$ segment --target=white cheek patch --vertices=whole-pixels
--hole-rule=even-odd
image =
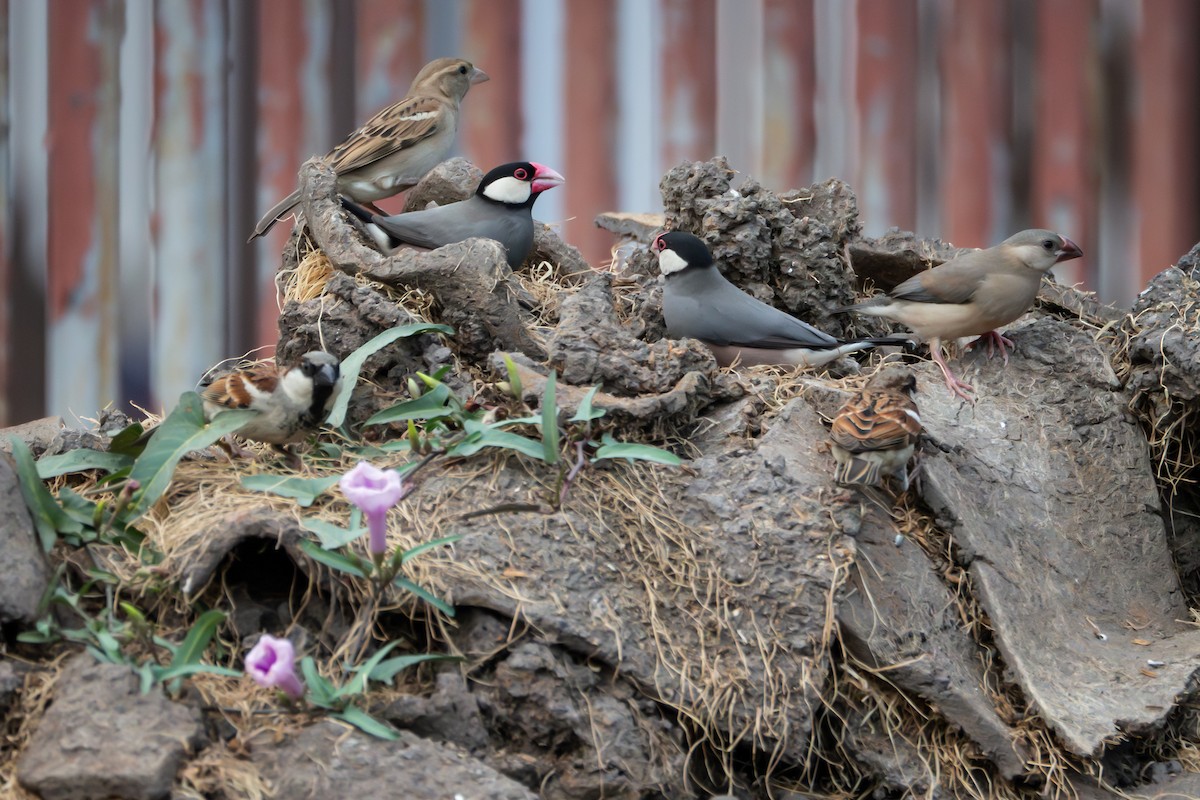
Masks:
[[[916,422],[917,426],[921,426],[922,424],[919,414],[911,409],[903,409],[907,415]]]
[[[680,271],[689,267],[688,263],[674,251],[669,249],[665,249],[659,252],[658,259],[660,270],[663,275],[669,275]]]
[[[504,177],[493,182],[485,188],[483,194],[490,199],[498,202],[515,205],[521,205],[528,201],[531,194],[531,184],[526,181],[522,181],[512,177]]]
[[[1044,271],[1054,266],[1057,256],[1051,251],[1047,251],[1039,245],[1020,245],[1015,250],[1017,257],[1023,264],[1032,269]]]
[[[312,403],[313,381],[304,375],[301,369],[298,367],[287,371],[282,380],[281,385],[285,395],[298,405],[307,406]]]

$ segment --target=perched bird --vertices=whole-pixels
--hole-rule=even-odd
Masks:
[[[916,379],[910,369],[900,366],[890,366],[880,371],[840,409],[833,421],[831,432],[831,449],[837,463],[834,475],[838,484],[882,488],[884,476],[891,476],[899,482],[901,492],[907,490],[909,483],[907,464],[914,452],[922,427],[917,407],[911,395],[916,391]]]
[[[340,364],[337,358],[323,350],[305,353],[297,366],[282,368],[273,363],[260,364],[228,373],[215,379],[201,391],[206,417],[211,420],[219,412],[230,408],[255,410],[261,412],[237,431],[237,435],[247,439],[271,444],[287,453],[282,446],[302,439],[317,428],[325,418],[329,405],[341,388]]]
[[[964,254],[902,282],[887,294],[863,303],[834,310],[843,311],[852,310],[862,314],[887,318],[904,324],[929,343],[933,360],[940,367],[948,387],[956,396],[970,401],[973,387],[957,378],[946,364],[941,352],[941,340],[979,335],[969,346],[986,341],[990,358],[997,346],[1006,365],[1012,341],[996,332],[995,328],[1016,320],[1033,305],[1042,278],[1055,264],[1082,256],[1082,250],[1070,240],[1049,230],[1031,229],[1016,233],[997,246]]]
[[[723,367],[738,361],[745,366],[764,364],[813,367],[825,364],[847,354],[886,344],[905,345],[908,339],[895,337],[841,341],[786,313],[756,299],[735,286],[720,273],[706,244],[695,235],[681,231],[671,231],[655,237],[652,248],[658,255],[659,268],[664,277],[663,311],[668,333],[672,338],[694,338],[706,343]]]
[[[428,63],[415,77],[404,99],[378,112],[326,156],[338,177],[338,191],[360,202],[370,203],[396,194],[414,185],[430,170],[446,158],[453,144],[458,121],[460,103],[472,85],[489,80],[488,75],[464,59],[442,58]],[[298,188],[268,211],[258,223],[250,240],[267,232],[280,217],[286,214],[299,203],[300,196]]]
[[[462,201],[423,210],[388,216],[373,214],[356,204],[343,199],[343,206],[368,224],[368,230],[381,245],[389,248],[407,244],[431,249],[475,237],[490,238],[505,246],[509,266],[515,270],[524,262],[533,246],[534,226],[531,210],[540,193],[563,183],[565,178],[549,167],[535,162],[513,162],[493,168],[481,180],[474,195]]]

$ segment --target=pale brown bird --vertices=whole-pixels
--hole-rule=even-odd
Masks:
[[[907,326],[929,343],[932,357],[942,371],[948,388],[957,396],[970,401],[973,387],[957,378],[946,364],[941,352],[941,340],[976,335],[980,337],[967,346],[987,341],[989,358],[997,347],[1007,365],[1011,341],[994,330],[1017,319],[1033,305],[1042,278],[1055,264],[1082,256],[1080,248],[1067,238],[1048,230],[1030,229],[1015,234],[997,246],[964,254],[904,281],[885,295],[857,305],[838,309],[891,319]]]
[[[833,421],[831,432],[831,449],[837,463],[834,474],[837,484],[882,488],[884,477],[890,476],[898,482],[900,491],[906,491],[909,485],[907,465],[914,452],[922,427],[917,407],[912,397],[916,389],[916,379],[909,368],[892,365],[881,370],[840,409]]]
[[[337,175],[339,192],[358,202],[370,204],[410,188],[435,166],[446,158],[453,144],[458,122],[460,103],[472,85],[489,80],[486,74],[464,59],[442,58],[428,63],[415,77],[404,99],[378,112],[326,156]],[[288,213],[300,202],[298,188],[268,211],[256,226],[250,240],[267,232],[280,217]]]

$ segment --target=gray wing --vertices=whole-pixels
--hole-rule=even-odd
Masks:
[[[464,201],[434,208],[387,217],[375,216],[372,221],[389,235],[398,241],[430,249],[476,237],[489,238],[498,241],[509,251],[520,251],[523,244],[522,260],[532,243],[533,225],[529,214],[501,209],[473,197]]]
[[[995,255],[988,250],[980,250],[960,256],[931,269],[917,274],[893,288],[889,294],[896,299],[922,303],[961,304],[969,302],[989,272]]]
[[[692,275],[680,275],[678,279],[668,279],[664,288],[664,315],[670,335],[675,338],[692,337],[717,344],[770,349],[812,348],[823,349],[838,345],[838,340],[808,324],[745,293],[714,270]]]

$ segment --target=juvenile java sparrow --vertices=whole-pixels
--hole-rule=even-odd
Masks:
[[[489,80],[487,75],[464,59],[441,58],[426,64],[414,79],[404,99],[378,112],[325,156],[337,174],[339,192],[357,201],[369,203],[392,196],[414,185],[435,166],[445,160],[454,142],[461,101],[472,85]],[[300,201],[298,188],[270,209],[257,224],[249,241],[266,233],[280,217],[292,210]]]
[[[1016,320],[1032,306],[1043,276],[1057,263],[1080,257],[1083,251],[1069,239],[1045,229],[1028,229],[1015,234],[996,246],[964,254],[918,274],[901,283],[886,294],[863,303],[835,310],[840,311],[852,310],[867,315],[887,318],[904,324],[929,343],[933,360],[940,367],[950,392],[970,402],[973,387],[957,378],[946,364],[941,351],[941,340],[979,335],[969,346],[986,341],[990,358],[994,347],[998,348],[1006,365],[1012,341],[996,332],[996,328]]]
[[[362,207],[343,199],[343,206],[369,225],[367,230],[383,246],[391,248],[404,244],[432,249],[474,237],[494,239],[505,247],[510,268],[519,268],[532,250],[534,235],[532,208],[541,193],[563,183],[565,179],[550,167],[534,162],[513,162],[493,168],[481,180],[474,195],[464,200],[432,208],[390,216],[372,214]],[[376,237],[376,229],[384,235]]]
[[[210,420],[221,411],[231,408],[255,410],[261,412],[237,431],[237,435],[250,440],[268,443],[278,447],[301,440],[318,428],[325,418],[330,404],[341,388],[340,364],[337,358],[325,351],[312,351],[305,354],[295,367],[282,368],[274,363],[258,364],[220,376],[200,391],[206,417]]]
[[[916,380],[911,370],[902,366],[890,366],[881,370],[858,392],[847,401],[834,418],[831,430],[831,449],[837,463],[834,476],[839,485],[855,485],[882,488],[884,477],[890,476],[898,482],[901,491],[907,490],[909,483],[907,464],[914,452],[922,427],[917,407],[912,397],[916,389]]]
[[[668,334],[673,338],[694,338],[706,343],[722,367],[737,362],[745,366],[768,364],[813,367],[825,364],[847,354],[886,344],[905,345],[908,339],[894,337],[840,341],[808,324],[747,294],[726,279],[717,268],[707,245],[695,235],[681,231],[671,231],[657,236],[652,244],[663,276],[663,311]]]

